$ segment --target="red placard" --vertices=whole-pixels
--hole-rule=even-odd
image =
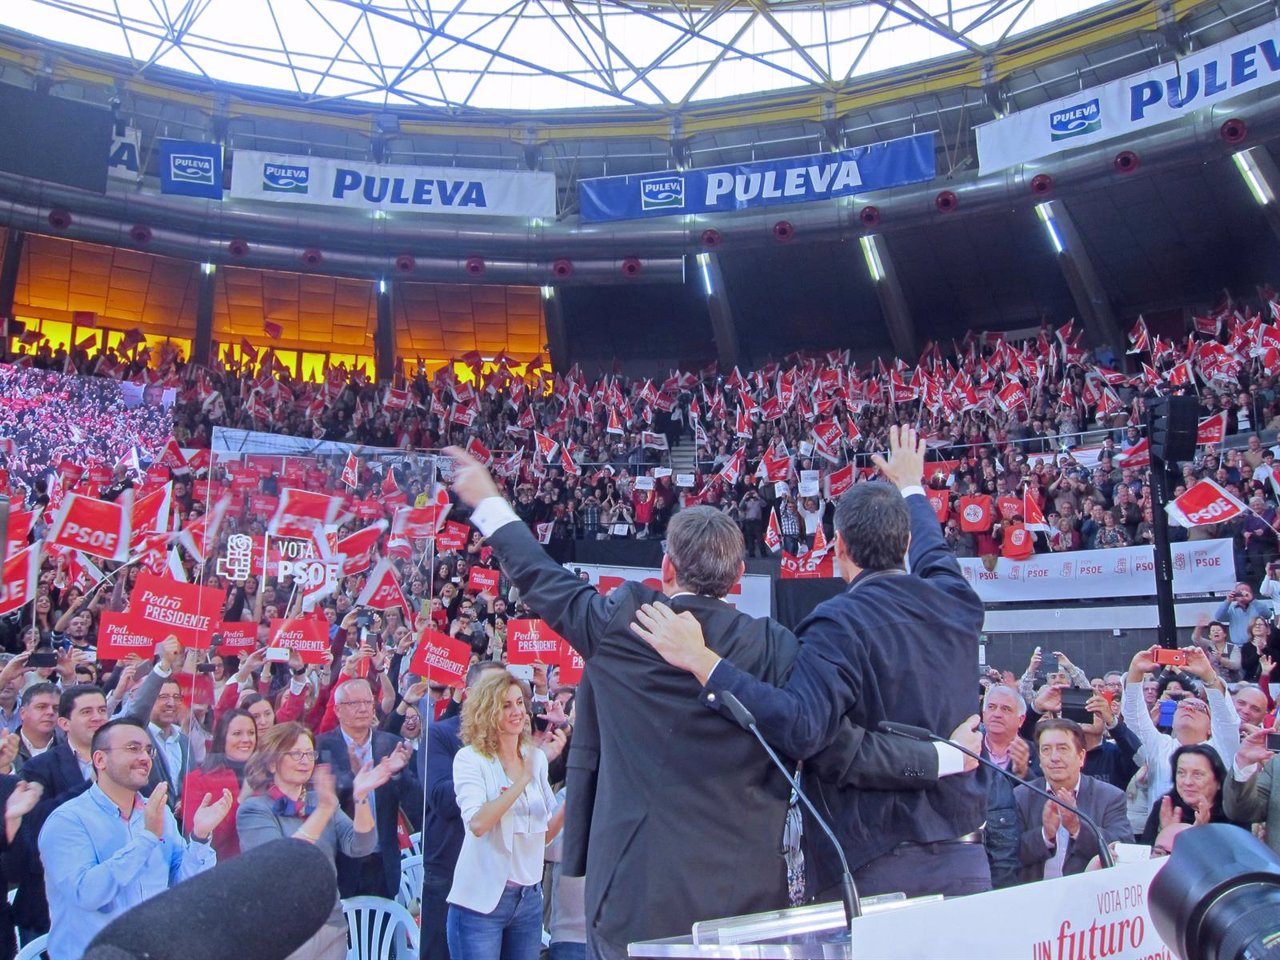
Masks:
[[[124,659],[133,653],[144,659],[150,658],[157,644],[163,641],[168,632],[160,634],[153,626],[141,622],[127,613],[104,611],[101,615],[97,636],[96,652],[99,661],[112,661]]]
[[[219,625],[225,598],[222,590],[183,583],[144,572],[139,575],[131,596],[130,614],[139,625],[160,632],[160,640],[171,633],[184,646],[203,650],[211,645],[214,629]]]
[[[310,664],[323,664],[330,649],[328,627],[326,621],[309,618],[292,618],[287,620],[277,619],[272,621],[270,647],[282,647],[298,652],[303,662]]]
[[[253,652],[257,645],[257,623],[252,621],[222,621],[217,632],[221,639],[215,649],[215,653],[222,656],[240,656]]]
[[[469,572],[467,590],[477,593],[486,592],[492,594],[496,594],[498,590],[500,571],[481,567],[472,567]]]
[[[411,658],[410,668],[413,673],[431,682],[452,686],[463,686],[472,653],[470,644],[429,628],[423,630]]]
[[[507,663],[519,665],[538,662],[550,664],[560,662],[560,644],[565,641],[543,621],[539,619],[513,619],[508,622],[507,641]]]
[[[464,549],[469,539],[469,530],[468,525],[454,521],[447,521],[444,526],[437,534],[437,547],[440,552]]]
[[[248,497],[248,504],[249,512],[257,516],[264,517],[273,516],[278,506],[279,498],[264,494],[254,494]]]
[[[585,659],[566,641],[561,638],[559,653],[559,660],[558,683],[562,685],[576,685],[581,682],[585,666]]]
[[[129,513],[124,504],[98,500],[69,493],[63,500],[45,537],[49,543],[80,550],[85,553],[111,560],[122,562],[128,558],[129,532]]]

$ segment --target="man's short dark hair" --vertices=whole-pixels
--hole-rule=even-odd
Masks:
[[[111,730],[123,727],[132,727],[140,730],[149,737],[150,735],[146,727],[138,720],[132,717],[127,716],[114,719],[107,722],[95,732],[91,742],[91,754],[103,748]]]
[[[76,701],[83,696],[93,694],[105,697],[105,694],[101,687],[93,684],[76,684],[64,689],[59,700],[58,711],[58,716],[62,718],[69,718],[75,707]]]
[[[738,579],[745,554],[745,541],[737,524],[717,508],[703,505],[681,510],[669,521],[666,539],[666,554],[675,568],[679,585],[695,594],[719,598],[726,595]]]
[[[58,687],[51,682],[46,681],[33,684],[25,689],[22,694],[20,706],[25,707],[29,706],[37,696],[46,695],[58,696],[59,692]]]
[[[857,483],[838,500],[833,523],[842,540],[849,558],[861,569],[874,571],[902,568],[907,551],[910,534],[910,515],[904,499],[895,487],[886,482]]]
[[[465,676],[465,686],[469,688],[473,685],[486,670],[493,669],[505,669],[504,665],[499,662],[491,660],[481,660],[470,665]]]
[[[1084,733],[1080,724],[1070,719],[1053,717],[1044,719],[1037,723],[1034,730],[1034,737],[1038,748],[1042,735],[1047,731],[1056,730],[1063,731],[1070,735],[1078,750],[1086,751],[1086,742]]]

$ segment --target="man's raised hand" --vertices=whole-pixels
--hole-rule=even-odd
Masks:
[[[501,492],[483,464],[458,446],[449,446],[443,450],[454,462],[452,490],[467,507],[474,509],[485,499],[496,496],[501,497]]]
[[[886,478],[900,490],[913,486],[919,486],[923,483],[926,442],[912,426],[891,426],[889,430],[890,457],[887,461],[878,454],[872,455],[873,462]]]

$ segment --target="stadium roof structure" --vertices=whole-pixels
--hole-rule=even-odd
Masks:
[[[177,71],[201,84],[249,86],[282,93],[302,103],[349,102],[395,109],[419,107],[456,113],[499,113],[630,108],[675,115],[692,105],[755,97],[791,90],[839,90],[852,83],[902,68],[958,56],[994,56],[1032,33],[1117,3],[1112,0],[593,0],[5,0],[0,6],[0,26],[43,40],[124,58],[137,72]]]

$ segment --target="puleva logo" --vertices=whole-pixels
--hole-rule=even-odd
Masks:
[[[1084,102],[1051,112],[1049,119],[1051,140],[1055,142],[1099,131],[1102,127],[1102,118],[1099,99],[1095,98]]]
[[[653,177],[640,180],[641,203],[642,211],[677,209],[682,209],[685,204],[685,183],[683,177],[675,176]]]
[[[197,155],[175,153],[170,156],[170,178],[175,181],[194,184],[214,186],[214,161],[212,157]]]
[[[268,163],[263,164],[263,182],[262,187],[265,192],[273,192],[299,194],[307,194],[309,182],[309,167],[300,165],[288,165]]]

